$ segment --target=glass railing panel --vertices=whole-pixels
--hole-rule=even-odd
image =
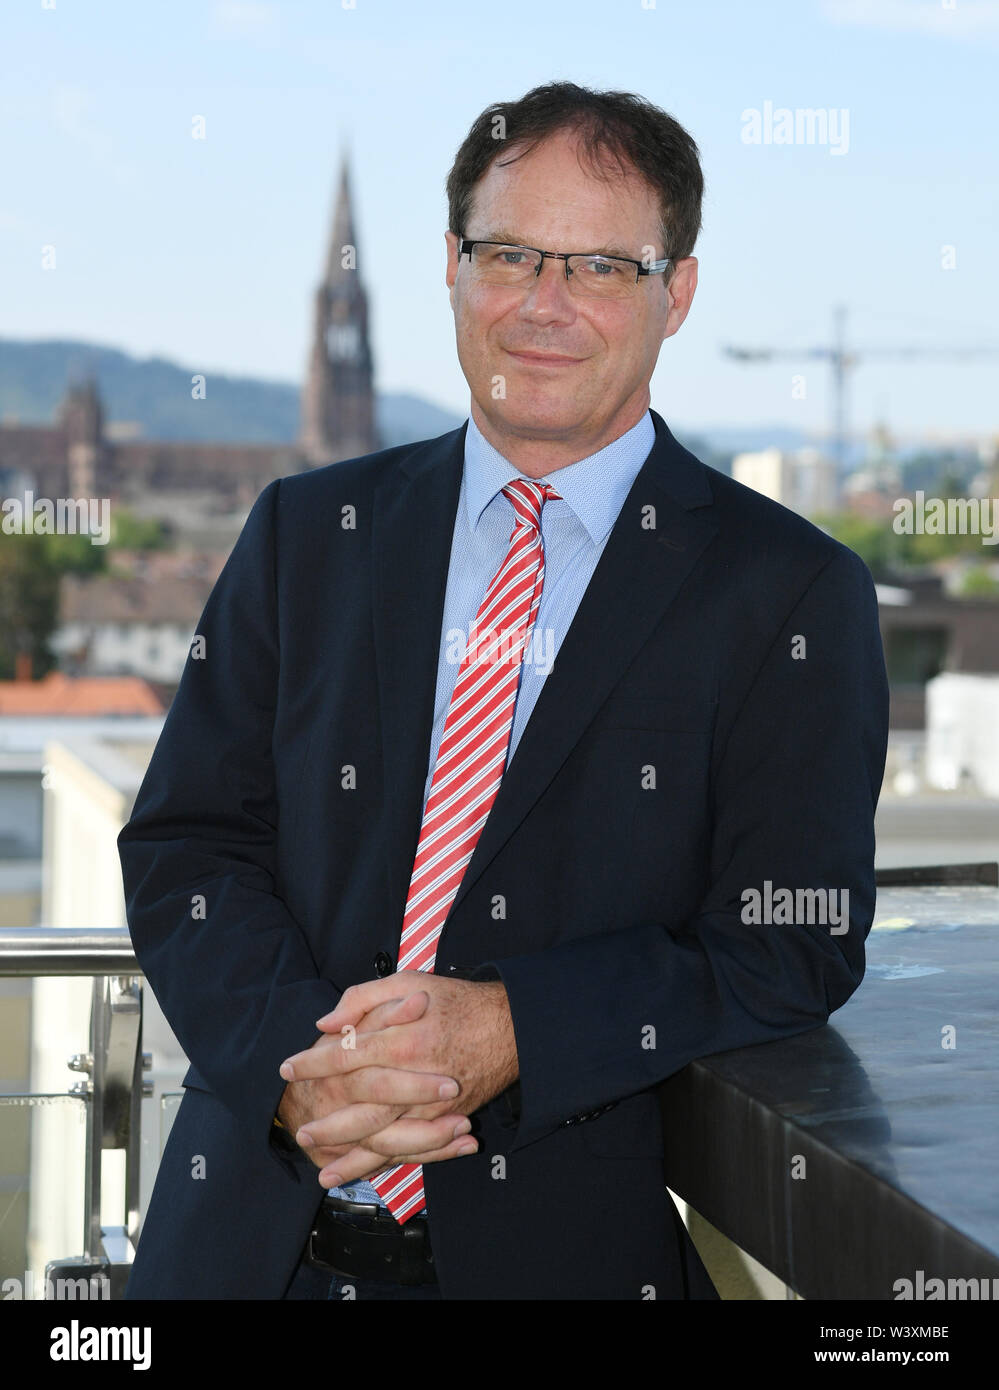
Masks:
[[[81,1095],[57,1094],[0,1094],[0,1300],[40,1299],[45,1296],[45,1266],[50,1261],[80,1254],[84,1244],[84,1174],[86,1166],[86,1101]]]

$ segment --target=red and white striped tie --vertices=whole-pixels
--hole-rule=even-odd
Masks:
[[[541,599],[545,569],[540,523],[544,501],[561,499],[551,486],[517,478],[502,489],[518,517],[506,558],[488,588],[473,625],[448,710],[421,829],[404,916],[398,968],[432,972],[439,936],[498,791],[505,767],[524,652],[528,646]],[[421,1165],[404,1162],[374,1177],[372,1185],[401,1225],[425,1206]]]

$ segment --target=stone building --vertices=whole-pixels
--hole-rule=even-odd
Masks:
[[[92,378],[70,383],[52,424],[40,426],[0,423],[0,490],[5,496],[29,487],[37,498],[110,497],[147,516],[162,516],[199,545],[212,544],[211,517],[243,516],[269,481],[280,476],[367,453],[379,447],[375,424],[373,362],[369,337],[367,298],[357,271],[357,245],[346,157],[341,166],[326,260],[315,296],[313,334],[301,404],[300,441],[284,445],[231,444],[118,437],[105,429],[104,409],[97,384]]]

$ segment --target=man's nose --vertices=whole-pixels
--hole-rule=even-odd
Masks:
[[[575,317],[576,308],[566,275],[566,262],[545,257],[540,270],[528,287],[520,308],[520,316],[535,322],[570,321]]]

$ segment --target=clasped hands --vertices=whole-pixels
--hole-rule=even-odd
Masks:
[[[334,1011],[316,1021],[321,1035],[311,1047],[287,1059],[279,1070],[287,1085],[276,1114],[319,1170],[319,1184],[327,1189],[374,1176],[399,1162],[429,1163],[477,1152],[468,1116],[511,1084],[518,1076],[516,1044],[505,987],[499,982],[469,982],[417,971],[404,971],[346,989]]]

